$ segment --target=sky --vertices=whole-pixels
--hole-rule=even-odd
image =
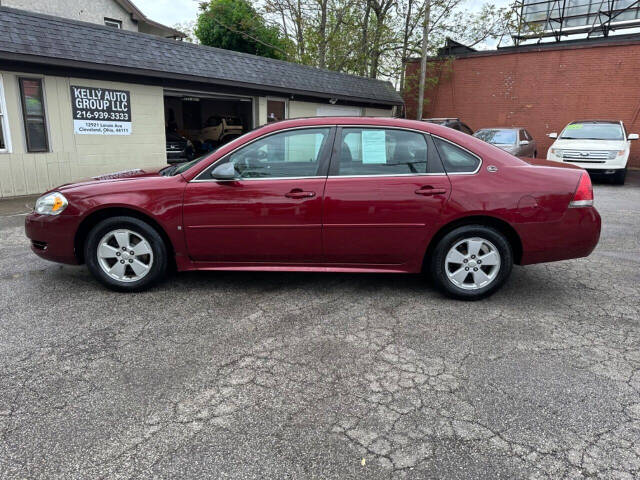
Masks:
[[[198,5],[200,0],[133,0],[136,6],[147,16],[153,20],[170,26],[179,23],[195,20],[198,12]],[[500,7],[509,5],[513,0],[497,0],[492,3]],[[476,0],[471,0],[469,4],[471,8],[475,8],[483,3]]]
[[[133,0],[133,3],[148,17],[153,20],[164,24],[170,26],[180,23],[195,20],[197,16],[199,1],[195,0]]]

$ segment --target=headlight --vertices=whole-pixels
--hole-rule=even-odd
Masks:
[[[551,150],[551,154],[552,154],[559,158],[563,158],[563,150],[555,148],[552,148]]]
[[[54,192],[38,198],[35,205],[35,212],[42,215],[58,215],[64,211],[68,205],[68,200],[60,193]]]

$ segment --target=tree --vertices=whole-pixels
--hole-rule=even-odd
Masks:
[[[401,90],[411,87],[417,89],[419,77],[406,78],[405,71],[407,63],[411,57],[421,56],[424,46],[427,55],[434,55],[448,36],[471,46],[509,36],[512,7],[500,9],[488,2],[482,5],[466,0],[259,0],[255,1],[263,6],[265,18],[270,22],[279,26],[280,35],[289,41],[289,60],[342,72],[390,80]],[[424,32],[423,23],[427,9],[429,13],[428,28]],[[433,83],[433,78],[425,78],[426,91]]]
[[[211,0],[200,5],[201,13],[197,20],[194,33],[200,42],[205,45],[279,59],[288,59],[289,55],[287,51],[290,47],[288,40],[282,36],[278,26],[268,25],[266,21],[256,10],[248,0]]]
[[[184,41],[191,43],[199,44],[200,43],[198,39],[195,35],[194,31],[196,27],[196,23],[195,19],[190,21],[182,22],[174,24],[173,28],[181,32],[186,35]]]
[[[430,25],[430,4],[426,3],[423,24],[423,33],[422,46],[421,63],[417,109],[417,120],[422,120],[426,77],[428,50],[429,43],[428,42],[428,36]]]

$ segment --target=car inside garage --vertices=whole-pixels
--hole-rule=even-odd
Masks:
[[[172,163],[183,162],[213,150],[247,132],[253,128],[254,118],[252,97],[247,97],[191,92],[175,90],[166,90],[164,94],[164,102],[165,124],[167,140],[167,162]]]

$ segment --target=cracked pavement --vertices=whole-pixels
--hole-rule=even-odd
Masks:
[[[640,173],[632,173],[626,187],[595,184],[596,204],[604,219],[601,243],[591,258],[515,269],[505,289],[478,304],[447,300],[419,276],[262,273],[197,273],[176,275],[152,291],[130,296],[101,289],[84,267],[61,266],[41,260],[29,251],[19,212],[0,208],[0,478],[120,479],[137,478],[381,478],[627,479],[640,478]]]

